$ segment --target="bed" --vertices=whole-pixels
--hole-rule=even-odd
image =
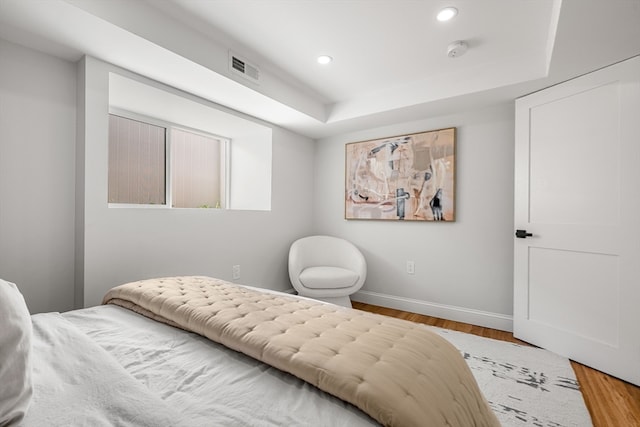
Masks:
[[[0,281],[0,320],[5,327],[0,339],[0,425],[49,426],[369,426],[374,425],[499,426],[460,354],[451,344],[421,325],[289,295],[237,285],[209,277],[175,277],[139,281],[115,287],[105,296],[104,305],[62,313],[29,314],[16,285]]]

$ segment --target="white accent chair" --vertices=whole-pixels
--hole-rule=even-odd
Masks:
[[[290,246],[288,266],[291,283],[299,295],[352,308],[349,296],[359,290],[365,282],[367,270],[366,262],[364,257],[357,247],[348,241],[337,237],[319,235],[301,238]]]

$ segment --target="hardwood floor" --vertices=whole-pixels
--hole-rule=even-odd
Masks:
[[[572,361],[571,363],[578,379],[585,402],[592,418],[594,427],[640,427],[640,387],[635,386],[628,383]],[[443,328],[469,333],[484,337],[527,345],[527,343],[514,338],[512,333],[492,329],[398,310],[361,303],[353,301],[353,308]]]

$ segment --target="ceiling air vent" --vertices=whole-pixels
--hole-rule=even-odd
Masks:
[[[229,64],[230,70],[234,73],[242,76],[251,81],[255,83],[259,83],[260,73],[258,66],[249,62],[244,58],[232,52],[229,52]]]

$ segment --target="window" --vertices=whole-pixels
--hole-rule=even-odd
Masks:
[[[114,115],[110,115],[109,126],[109,150],[108,203],[145,204],[155,204],[164,205],[166,200],[165,179],[166,128]]]
[[[110,113],[109,132],[108,203],[113,204],[161,205],[179,208],[221,208],[225,206],[225,151],[227,139],[200,132],[186,129],[151,119],[134,119]]]
[[[211,136],[196,133],[177,128],[171,128],[171,149],[172,171],[171,178],[172,206],[182,208],[213,207],[221,207],[221,202],[223,195],[220,169],[223,164],[222,157],[225,142]]]

